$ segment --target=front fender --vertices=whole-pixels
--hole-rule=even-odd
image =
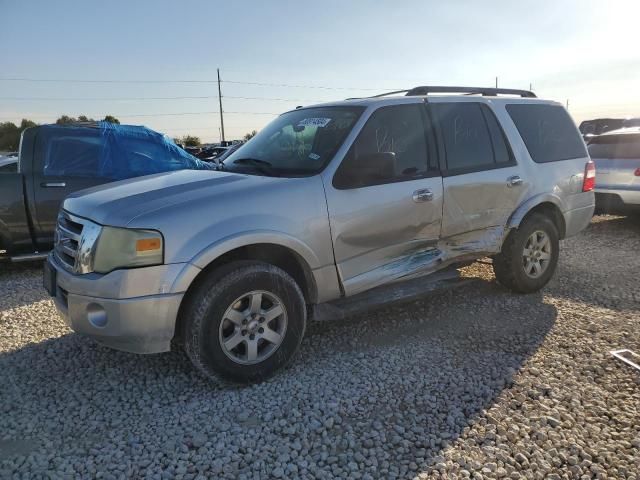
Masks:
[[[200,268],[204,268],[216,259],[228,252],[237,248],[254,244],[273,244],[285,247],[295,252],[306,262],[310,269],[318,268],[321,264],[315,252],[307,245],[298,239],[290,235],[281,232],[268,230],[252,230],[231,235],[223,238],[206,247],[194,256],[190,263]]]
[[[538,205],[544,203],[551,203],[557,206],[562,213],[566,210],[564,203],[560,197],[552,193],[542,193],[531,198],[522,203],[512,214],[507,223],[507,228],[517,228],[523,219],[527,214],[530,211]]]
[[[296,253],[304,260],[311,271],[320,264],[317,256],[309,246],[292,236],[281,232],[266,230],[255,230],[235,234],[221,239],[209,245],[196,254],[185,266],[174,282],[171,291],[176,292],[186,291],[200,272],[218,258],[227,253],[240,247],[258,244],[272,244],[285,247]]]

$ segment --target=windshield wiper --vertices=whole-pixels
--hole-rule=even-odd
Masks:
[[[234,164],[243,165],[248,165],[255,168],[257,170],[268,175],[276,175],[273,165],[269,162],[264,160],[253,158],[241,158],[233,161],[231,165],[236,165]]]

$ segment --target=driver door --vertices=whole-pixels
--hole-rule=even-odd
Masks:
[[[325,185],[336,264],[346,296],[352,295],[401,278],[427,271],[435,265],[440,255],[437,245],[440,236],[443,192],[442,181],[437,164],[437,158],[427,121],[424,105],[415,103],[381,107],[371,115],[338,168],[330,184]],[[378,171],[371,177],[366,176],[371,169],[358,168],[367,155],[390,152],[395,155],[394,164],[383,173]]]

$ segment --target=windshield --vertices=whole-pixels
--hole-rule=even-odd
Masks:
[[[337,151],[364,109],[363,107],[319,107],[291,111],[278,117],[253,138],[225,159],[223,169],[232,171],[279,176],[306,176],[315,174],[322,170]]]

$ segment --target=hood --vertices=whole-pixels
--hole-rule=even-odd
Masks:
[[[99,224],[125,227],[139,217],[154,211],[180,205],[198,204],[205,202],[212,205],[218,202],[224,197],[231,197],[244,190],[254,191],[259,188],[285,179],[216,171],[180,170],[115,182],[75,192],[64,200],[63,209],[75,215],[89,219]]]

